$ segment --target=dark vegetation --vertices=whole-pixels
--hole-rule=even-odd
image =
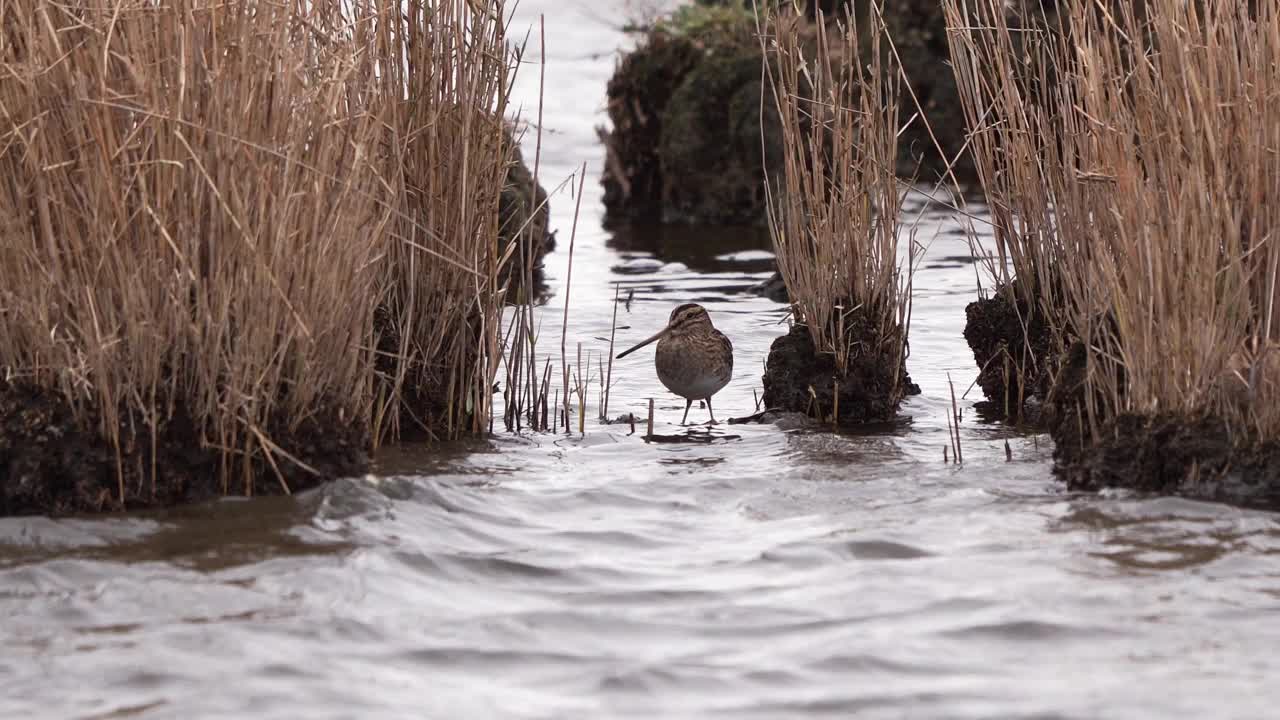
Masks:
[[[609,152],[603,179],[607,217],[611,222],[758,223],[766,222],[765,168],[779,169],[785,149],[775,107],[760,101],[763,54],[750,2],[731,1],[688,4],[669,17],[637,31],[644,33],[638,47],[621,60],[608,88],[608,110],[613,130],[600,132]],[[895,161],[901,174],[929,180],[945,176],[949,164],[959,159],[954,168],[960,177],[972,177],[972,165],[961,152],[966,130],[954,79],[945,67],[947,52],[945,23],[939,0],[905,0],[886,4],[882,18],[895,47],[879,46],[877,64],[885,72],[905,70],[925,118],[915,117],[915,100],[903,98],[907,109]],[[864,36],[860,44],[862,64],[872,62],[868,30],[881,24],[869,0],[809,2],[797,34],[811,58],[818,45],[817,9],[820,5],[828,25],[852,10]]]
[[[613,130],[600,132],[608,150],[603,180],[608,221],[733,223],[763,223],[765,151],[761,145],[761,122],[776,125],[774,113],[761,113],[762,52],[754,34],[754,16],[750,11],[732,7],[690,6],[671,19],[648,29],[642,45],[622,59],[608,86],[608,110]],[[776,156],[776,144],[767,151]]]

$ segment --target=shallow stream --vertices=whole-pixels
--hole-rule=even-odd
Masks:
[[[646,413],[648,397],[657,398],[657,432],[688,441],[652,443],[594,419],[599,387],[592,389],[586,435],[511,434],[448,448],[401,447],[380,456],[377,476],[341,481],[299,498],[223,502],[142,516],[90,520],[0,519],[0,717],[600,718],[604,717],[1255,718],[1270,716],[1280,697],[1275,677],[1280,634],[1280,521],[1272,514],[1165,498],[1070,496],[1051,478],[1049,440],[978,419],[975,388],[961,402],[964,464],[944,463],[951,382],[963,394],[977,373],[961,333],[965,304],[975,296],[975,269],[958,221],[946,212],[927,210],[916,234],[928,251],[916,276],[909,371],[924,392],[906,401],[900,423],[857,434],[758,424],[679,428],[683,401],[662,391],[647,350],[615,363],[609,414]],[[769,344],[786,330],[784,307],[748,292],[771,271],[767,236],[741,229],[603,231],[597,179],[603,152],[594,138],[617,48],[624,46],[622,2],[522,0],[517,27],[549,14],[541,177],[551,187],[588,162],[587,192],[575,244],[568,343],[598,355],[608,344],[614,282],[633,296],[619,316],[618,344],[626,345],[659,329],[675,304],[699,301],[735,345],[736,378],[715,400],[721,417],[751,414]],[[547,261],[553,295],[545,309],[540,350],[557,354],[573,201],[563,192],[552,198],[560,248]],[[538,99],[536,66],[528,66],[517,87],[528,118]]]

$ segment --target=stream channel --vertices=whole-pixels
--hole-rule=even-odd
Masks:
[[[951,380],[960,396],[977,373],[962,334],[965,305],[976,297],[975,264],[958,218],[913,196],[906,204],[926,253],[915,276],[909,371],[924,392],[905,401],[899,423],[853,434],[784,423],[678,427],[684,403],[659,385],[648,348],[614,364],[609,413],[644,415],[655,397],[657,432],[685,441],[645,443],[639,432],[597,421],[598,377],[590,394],[585,434],[504,434],[447,447],[397,447],[380,454],[375,475],[336,482],[297,498],[234,501],[107,519],[0,519],[0,717],[511,718],[1140,718],[1267,718],[1280,701],[1274,660],[1280,640],[1280,525],[1273,514],[1169,498],[1068,495],[1052,477],[1049,439],[978,418],[976,387],[961,399],[963,464],[944,463]],[[599,178],[605,85],[623,46],[626,2],[522,0],[512,27],[515,36],[546,13],[547,53],[541,176],[548,189],[588,164],[574,253],[568,343],[597,357],[607,346],[616,282],[633,300],[618,313],[618,350],[658,330],[678,303],[700,302],[735,345],[736,377],[715,399],[720,418],[752,414],[770,342],[787,330],[785,307],[749,292],[773,270],[767,233],[734,227],[602,231]],[[558,357],[573,199],[563,190],[551,199],[560,246],[546,260],[552,296],[543,310],[539,351]],[[514,98],[531,120],[538,104],[538,67],[522,69]],[[528,58],[539,56],[536,28]]]

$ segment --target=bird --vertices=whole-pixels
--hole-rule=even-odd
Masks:
[[[716,422],[711,403],[712,396],[726,386],[732,378],[733,366],[733,346],[728,337],[715,328],[706,310],[697,303],[685,303],[671,311],[667,327],[631,348],[617,355],[619,359],[657,340],[655,366],[659,380],[668,390],[686,399],[686,406],[681,425],[686,424],[689,410],[694,400],[705,400],[713,426]]]

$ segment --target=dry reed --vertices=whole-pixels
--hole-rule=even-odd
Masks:
[[[529,253],[531,227],[516,229],[518,242],[503,249],[498,243],[500,194],[513,153],[504,118],[515,58],[506,46],[503,3],[499,0],[479,4],[462,0],[409,3],[400,23],[394,20],[399,3],[383,3],[381,20],[365,39],[377,64],[389,162],[384,181],[404,211],[394,217],[385,251],[389,285],[385,309],[390,322],[381,329],[379,348],[396,361],[384,366],[379,418],[390,422],[388,435],[398,436],[403,417],[434,434],[450,437],[487,428],[494,380],[502,355],[499,339],[504,289],[498,285],[501,269],[518,254]]]
[[[896,173],[898,113],[901,82],[880,30],[860,30],[853,15],[845,15],[831,30],[819,22],[815,45],[800,17],[785,14],[768,17],[765,39],[773,98],[779,115],[784,153],[780,187],[769,188],[768,211],[779,270],[786,285],[797,320],[808,326],[818,352],[833,354],[838,371],[844,372],[863,337],[846,337],[850,316],[857,313],[869,319],[878,339],[889,344],[889,357],[904,358],[906,343],[905,330],[910,314],[910,293],[904,290],[898,259],[899,217],[903,199]]]
[[[504,391],[504,423],[508,431],[520,432],[526,419],[531,430],[547,429],[552,426],[549,416],[549,406],[556,407],[556,418],[562,416],[558,398],[554,404],[550,403],[551,383],[551,365],[548,357],[539,383],[537,352],[537,326],[534,316],[535,298],[533,292],[537,260],[533,245],[527,234],[523,233],[522,251],[517,254],[519,276],[524,279],[524,291],[516,294],[516,304],[510,316],[503,346],[506,387]],[[543,118],[543,102],[540,94],[535,128],[535,149],[533,173],[534,195],[529,204],[535,202],[540,173]],[[539,26],[540,76],[539,85],[540,93],[545,86],[546,49],[545,42],[545,20],[540,18]],[[524,50],[520,48],[518,59],[522,59]]]
[[[1071,101],[1065,86],[1057,84],[1057,57],[1067,49],[1056,16],[1035,12],[1035,0],[1013,4],[1024,12],[1019,16],[1012,13],[1010,4],[993,0],[949,0],[944,3],[954,72],[970,132],[968,144],[991,217],[994,252],[974,247],[997,291],[1003,292],[1020,321],[1026,336],[1031,322],[1046,322],[1060,335],[1063,306],[1061,278],[1077,253],[1057,231],[1052,198],[1046,190],[1050,168],[1066,166],[1065,149],[1055,140],[1064,132],[1079,132],[1080,128],[1062,129],[1053,109]],[[1019,364],[1033,366],[1040,358],[1022,347]],[[1008,366],[1007,354],[1000,359]]]
[[[1082,430],[1096,440],[1104,422],[1120,414],[1210,416],[1225,420],[1237,441],[1277,438],[1280,427],[1280,369],[1276,312],[1280,219],[1280,10],[1275,3],[1243,3],[1236,0],[1149,0],[1139,12],[1132,3],[1068,0],[1056,3],[1060,27],[1049,16],[1020,26],[1011,20],[1003,0],[946,0],[953,58],[973,132],[973,146],[996,228],[995,276],[1016,282],[1025,297],[1035,300],[1060,333],[1084,342]]]
[[[399,417],[414,413],[430,430],[446,436],[484,428],[497,355],[498,293],[497,201],[508,154],[501,121],[511,68],[500,1],[380,2],[325,0],[303,3],[126,0],[84,5],[12,0],[0,3],[0,294],[0,362],[6,387],[35,388],[67,406],[84,431],[98,434],[114,455],[119,500],[154,501],[160,440],[178,418],[192,427],[188,442],[217,456],[223,491],[253,493],[257,476],[272,474],[287,492],[286,475],[301,468],[321,475],[301,455],[326,452],[327,434],[354,437],[357,447],[400,431]],[[151,479],[151,495],[125,488],[125,476]],[[307,427],[321,437],[293,442]]]
[[[617,325],[617,312],[620,299],[620,284],[615,282],[615,295],[613,302],[608,351],[607,352],[608,364],[606,369],[602,370],[602,398],[599,415],[601,420],[605,422],[609,422],[608,411],[609,400],[612,383],[612,368],[614,357],[614,349]]]

